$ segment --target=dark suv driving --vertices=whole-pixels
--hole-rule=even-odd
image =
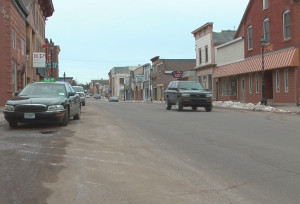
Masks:
[[[176,109],[179,111],[183,111],[183,107],[192,107],[193,110],[197,110],[198,107],[204,107],[207,112],[208,110],[208,112],[212,110],[212,95],[210,91],[206,91],[200,83],[195,81],[172,81],[168,86],[165,92],[165,101],[166,109],[169,110],[171,109],[172,105],[176,105]]]

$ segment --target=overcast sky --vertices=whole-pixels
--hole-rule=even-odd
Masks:
[[[79,83],[85,83],[95,79],[108,79],[108,73],[113,67],[122,66],[136,66],[151,63],[150,59],[158,55],[163,59],[195,59],[195,40],[191,32],[208,22],[214,22],[214,31],[229,30],[236,30],[238,27],[249,0],[219,0],[215,1],[201,0],[84,0],[52,0],[55,10],[53,14],[46,22],[46,38],[53,40],[55,44],[60,46],[61,50],[59,57],[60,78],[65,71],[67,77],[72,77]]]

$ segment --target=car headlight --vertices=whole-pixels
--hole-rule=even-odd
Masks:
[[[182,93],[181,96],[184,97],[190,97],[190,94],[184,93]]]
[[[5,106],[4,110],[9,111],[14,111],[15,110],[14,106],[10,105],[5,105]]]
[[[206,94],[207,99],[208,98],[211,98],[213,96],[211,95],[213,94],[210,93]]]
[[[48,111],[55,111],[60,110],[64,110],[64,106],[62,105],[52,105],[48,107]]]

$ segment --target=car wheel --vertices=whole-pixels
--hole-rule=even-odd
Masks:
[[[73,117],[74,120],[79,120],[81,116],[81,107],[79,107],[79,112],[74,116]]]
[[[183,106],[182,105],[180,101],[179,103],[179,99],[176,103],[176,107],[177,111],[182,111],[183,110]]]
[[[68,125],[69,117],[69,111],[68,107],[66,107],[65,116],[64,114],[63,122],[60,123],[61,126],[67,126]]]
[[[9,127],[14,128],[18,126],[17,122],[9,122]]]
[[[171,104],[169,100],[167,99],[166,98],[165,105],[166,109],[169,110],[170,110],[172,105]]]
[[[212,105],[209,105],[205,107],[206,112],[210,112],[212,109]]]
[[[197,106],[192,106],[192,110],[196,111],[197,110]]]

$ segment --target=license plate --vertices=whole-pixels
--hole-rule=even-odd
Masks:
[[[35,113],[24,113],[24,118],[27,119],[35,119]]]

